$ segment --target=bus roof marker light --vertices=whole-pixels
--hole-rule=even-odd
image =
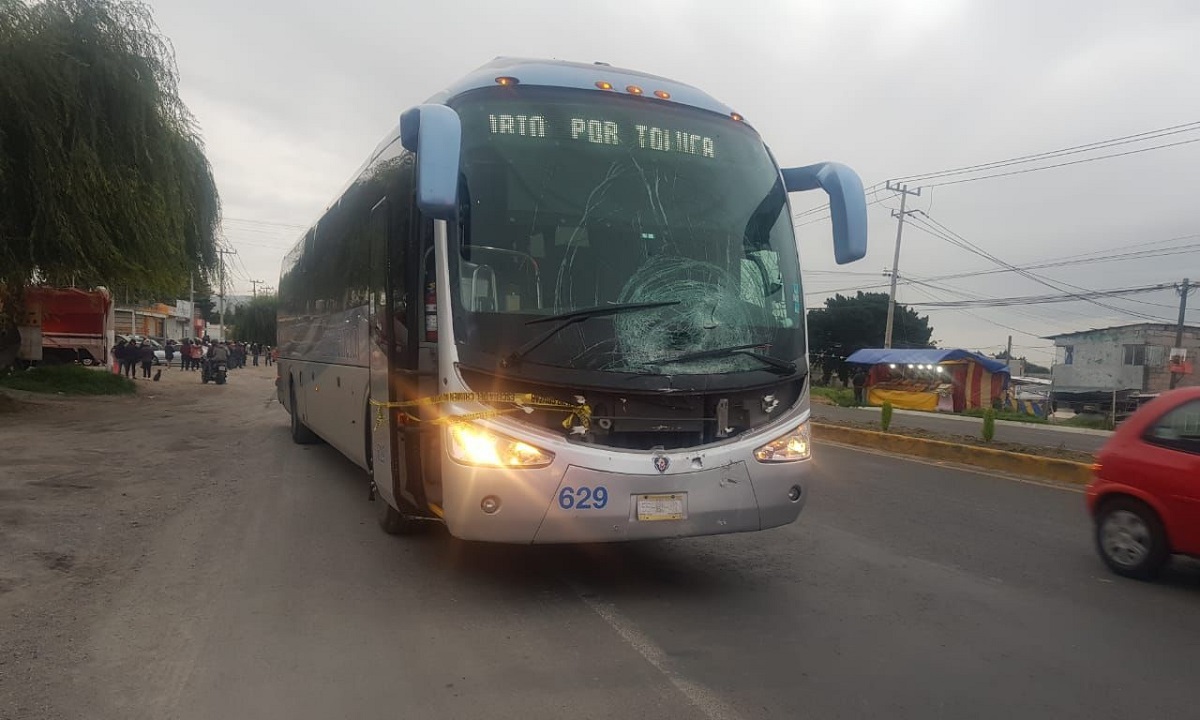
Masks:
[[[507,87],[516,85],[520,82],[517,78],[509,76],[501,76],[495,78],[495,82],[499,85]]]
[[[744,117],[740,114],[736,112],[731,112],[730,117],[734,120],[740,122],[744,122]]]
[[[658,98],[665,100],[670,99],[670,93],[666,91],[662,90],[655,90],[653,94]]]
[[[601,80],[596,82],[595,85],[598,88],[602,90],[609,91],[613,90],[613,86],[611,82]]]
[[[644,92],[641,87],[634,85],[630,85],[626,87],[626,90],[629,94],[641,96]]]

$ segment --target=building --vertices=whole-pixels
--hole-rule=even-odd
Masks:
[[[1053,391],[1056,400],[1062,400],[1062,394],[1084,396],[1155,394],[1170,389],[1170,358],[1175,342],[1177,326],[1169,324],[1141,323],[1046,336],[1056,345],[1056,358],[1052,371]],[[1200,326],[1185,326],[1182,345],[1188,361],[1175,367],[1189,372],[1181,376],[1177,386],[1200,386],[1200,377],[1191,372],[1191,364],[1200,353]]]
[[[116,334],[145,336],[158,338],[179,339],[199,336],[196,329],[189,330],[189,325],[194,325],[192,308],[192,304],[185,300],[178,300],[174,306],[161,303],[143,307],[136,307],[128,305],[118,305],[113,312]]]

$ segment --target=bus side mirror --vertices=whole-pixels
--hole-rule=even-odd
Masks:
[[[409,109],[400,116],[401,143],[404,148],[416,154],[416,200],[421,212],[432,219],[453,220],[458,210],[459,169],[461,148],[461,121],[454,110],[444,105],[424,104]]]
[[[865,256],[867,249],[867,218],[865,194],[861,180],[853,170],[839,163],[826,162],[797,168],[785,168],[781,170],[786,190],[790,192],[800,192],[821,188],[829,195],[836,263],[841,264],[857,261]]]

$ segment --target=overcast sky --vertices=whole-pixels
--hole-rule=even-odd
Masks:
[[[236,292],[249,292],[251,278],[276,286],[282,254],[343,186],[402,112],[474,68],[500,55],[606,62],[693,83],[745,115],[785,166],[835,159],[856,168],[867,186],[891,178],[1007,159],[1200,120],[1200,2],[887,0],[878,2],[778,0],[609,0],[587,3],[558,0],[461,1],[351,0],[314,5],[281,0],[153,0],[157,22],[176,47],[183,96],[200,123],[223,199],[226,238],[237,249],[232,282]],[[1006,262],[1022,264],[1200,234],[1200,142],[1097,162],[925,190],[909,204]],[[997,309],[929,310],[938,344],[995,352],[1012,333],[1017,354],[1045,360],[1052,356],[1040,335],[1141,320],[1127,311],[1173,321],[1178,298],[1168,290],[1105,302],[1121,312],[1083,302]],[[819,305],[828,291],[876,285],[891,262],[896,229],[894,198],[870,206],[870,251],[865,259],[847,267],[834,264],[828,223],[816,212],[797,219],[809,306]],[[1180,255],[1037,270],[1049,278],[1093,290],[1200,278],[1200,246]],[[909,226],[904,237],[900,276],[918,279],[993,267],[988,261]],[[1018,275],[1007,273],[900,288],[900,302],[963,298],[950,290],[997,298],[1056,292]],[[821,204],[821,193],[792,196],[796,214]],[[1149,144],[1200,138],[1198,129]]]

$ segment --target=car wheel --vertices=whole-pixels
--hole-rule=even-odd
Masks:
[[[1168,559],[1170,552],[1165,531],[1156,512],[1143,502],[1130,498],[1117,498],[1103,504],[1095,518],[1095,539],[1099,553],[1107,566],[1114,572],[1123,576],[1145,580],[1151,579],[1159,573]]]
[[[313,444],[319,441],[319,437],[300,420],[295,396],[294,386],[289,389],[289,400],[291,436],[295,444]]]

